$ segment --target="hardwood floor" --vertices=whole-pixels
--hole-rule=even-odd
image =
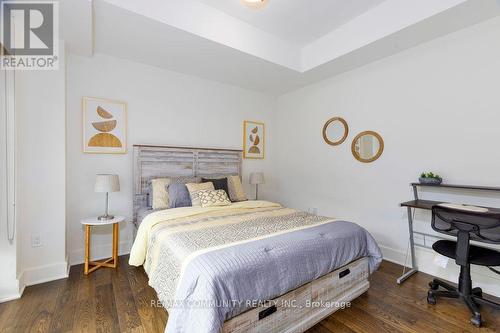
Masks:
[[[167,321],[166,311],[155,306],[156,296],[154,290],[147,285],[147,277],[142,269],[128,266],[126,257],[120,257],[119,267],[115,270],[102,268],[85,278],[82,265],[72,266],[69,278],[26,288],[23,297],[19,300],[0,304],[0,332],[163,332]],[[353,301],[351,307],[333,314],[311,329],[306,333],[382,332],[500,332],[500,312],[487,307],[481,309],[485,323],[483,328],[478,329],[469,324],[470,315],[468,309],[460,302],[456,300],[439,299],[437,306],[429,306],[426,301],[427,283],[431,280],[431,276],[420,272],[399,287],[394,281],[401,272],[401,266],[384,261],[381,267],[370,279],[371,285],[370,291]]]

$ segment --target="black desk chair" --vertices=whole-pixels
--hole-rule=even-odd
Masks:
[[[482,323],[478,305],[485,304],[500,309],[500,305],[483,298],[481,288],[472,288],[472,283],[470,271],[470,264],[492,267],[500,265],[500,252],[494,250],[476,246],[470,244],[470,240],[488,243],[500,244],[500,213],[467,211],[437,205],[432,208],[432,228],[438,232],[457,237],[457,242],[449,240],[439,240],[432,245],[433,249],[440,254],[455,260],[457,265],[461,266],[458,288],[438,279],[434,279],[430,284],[427,300],[429,304],[436,304],[436,297],[459,298],[467,305],[473,315],[470,322],[479,327]],[[438,290],[440,286],[446,290]]]

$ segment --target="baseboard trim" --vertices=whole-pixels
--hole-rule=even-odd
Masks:
[[[457,283],[459,272],[459,267],[450,259],[447,268],[442,268],[434,264],[434,256],[437,254],[432,250],[416,246],[415,248],[417,264],[419,271],[446,280]],[[487,268],[478,266],[473,266],[472,269],[473,280],[474,286],[480,286],[484,292],[494,296],[500,297],[500,276],[488,270]],[[403,252],[383,245],[379,245],[382,252],[384,260],[386,260],[404,266],[406,254]],[[408,255],[406,266],[411,267],[411,256]]]
[[[18,293],[20,294],[16,294],[5,296],[1,298],[0,299],[0,303],[2,303],[15,300],[18,299],[20,299],[22,295],[22,293]],[[24,292],[24,287],[23,290]]]
[[[91,246],[90,252],[92,260],[100,260],[112,257],[111,256],[112,250],[112,244],[107,244],[105,245],[97,245]],[[71,266],[80,264],[84,263],[84,248],[71,251],[69,257],[69,262]],[[132,244],[132,240],[124,240],[119,242],[118,253],[120,256],[129,254]]]
[[[9,289],[12,291],[10,292],[8,291],[4,294],[0,296],[0,303],[6,302],[14,300],[21,298],[25,288],[25,286],[21,284],[20,279],[14,279],[16,280],[12,280],[10,284],[10,288],[6,285],[9,283],[5,283],[2,287],[2,291],[7,291],[5,290],[3,289]]]
[[[30,268],[23,271],[20,277],[21,286],[24,287],[52,281],[69,277],[68,263],[67,258],[64,262],[46,265]]]
[[[404,266],[405,264],[405,255],[404,253],[400,251],[387,246],[382,245],[378,245],[383,255],[383,259],[390,262]],[[408,257],[409,261],[410,260],[412,258]]]

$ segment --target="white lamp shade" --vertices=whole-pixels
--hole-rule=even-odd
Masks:
[[[259,172],[254,172],[256,173],[251,173],[250,176],[249,183],[253,185],[263,184],[265,183],[264,174],[265,173]]]
[[[112,192],[116,192],[120,191],[120,188],[119,179],[118,175],[106,174],[98,174],[97,177],[95,185],[95,192],[102,193]]]

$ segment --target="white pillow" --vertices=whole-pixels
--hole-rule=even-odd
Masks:
[[[242,184],[241,181],[240,177],[236,175],[236,176],[232,175],[234,176],[229,176],[227,177],[228,183],[228,188],[230,200],[233,202],[246,201],[247,197]]]
[[[157,178],[151,180],[151,191],[150,195],[152,195],[152,209],[169,209],[169,199],[168,195],[167,186],[170,184],[171,180],[170,178]]]

